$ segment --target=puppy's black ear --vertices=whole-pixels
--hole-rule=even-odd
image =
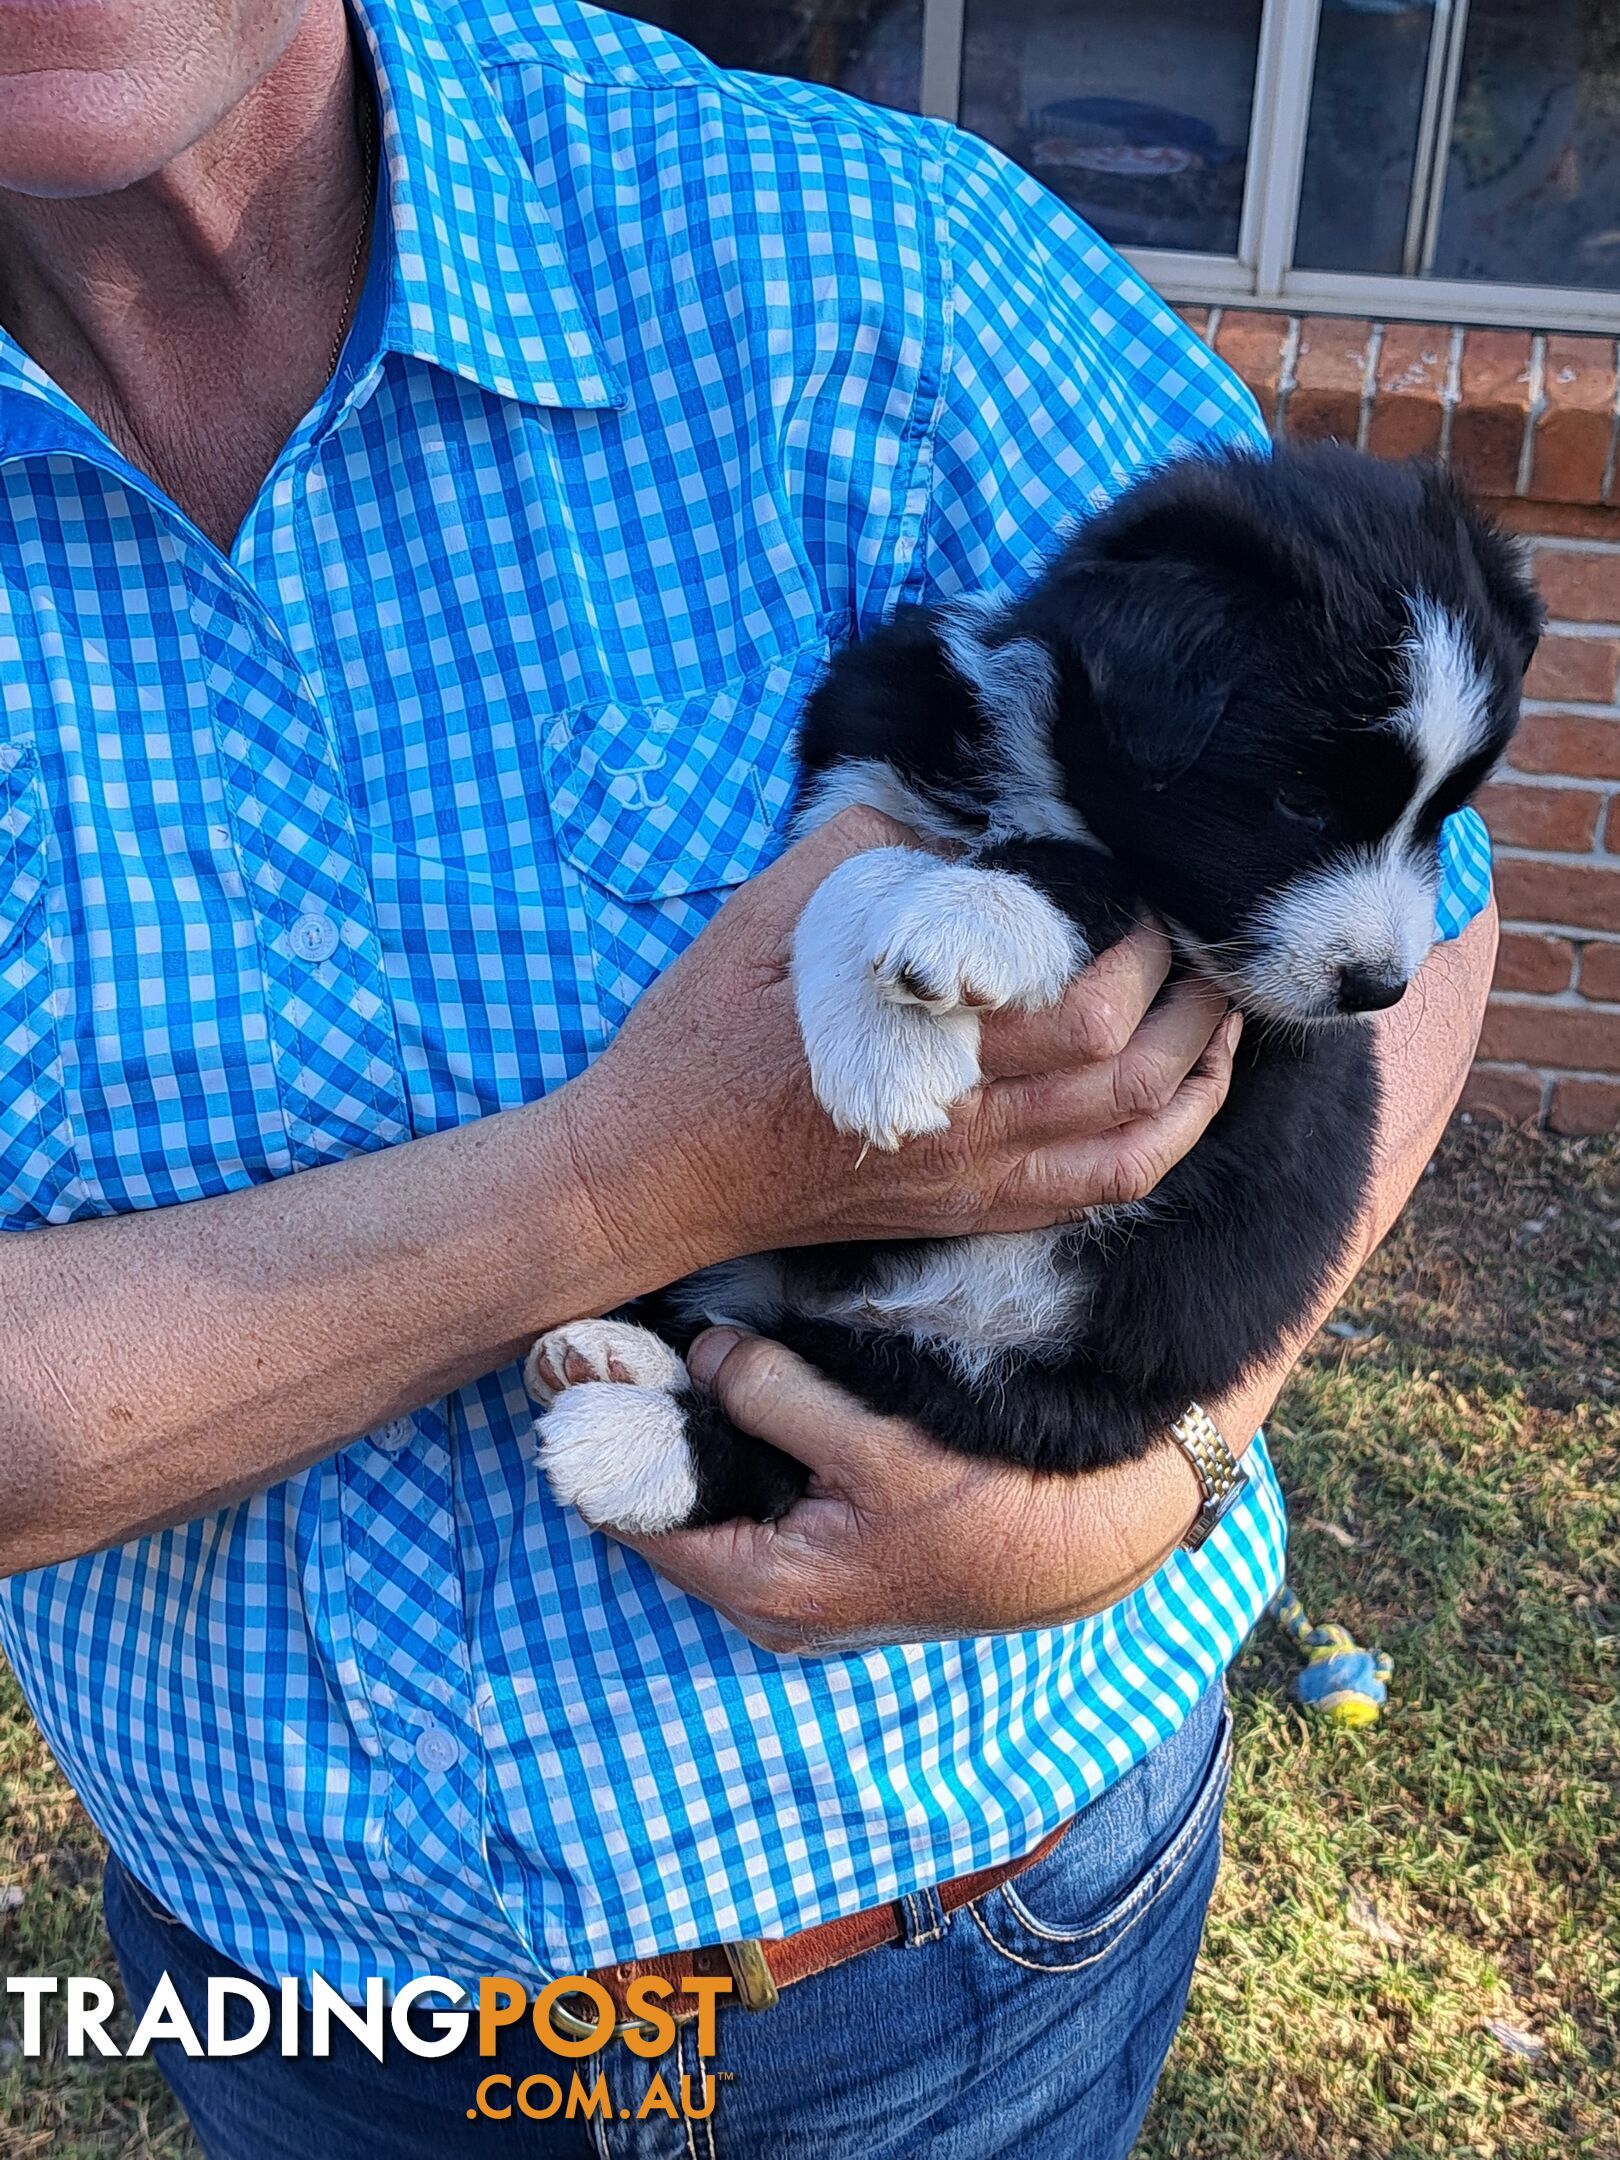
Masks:
[[[1460,547],[1464,557],[1476,566],[1489,608],[1508,639],[1521,674],[1528,669],[1545,625],[1545,607],[1533,583],[1522,544],[1493,521],[1449,473],[1430,464],[1422,469],[1426,511],[1440,538]]]
[[[1203,752],[1231,697],[1244,636],[1252,638],[1270,612],[1286,607],[1329,608],[1322,563],[1305,521],[1279,516],[1272,465],[1257,455],[1182,459],[1133,487],[1086,530],[1070,639],[1092,688],[1099,719],[1111,746],[1149,788],[1164,787],[1183,775]]]
[[[1099,562],[1167,566],[1180,563],[1229,596],[1260,597],[1273,604],[1323,599],[1326,587],[1325,565],[1306,518],[1285,515],[1286,495],[1278,486],[1309,466],[1299,452],[1231,453],[1219,458],[1190,456],[1165,467],[1131,489],[1099,517],[1090,535],[1093,558]],[[1312,462],[1331,481],[1334,460],[1319,453]]]
[[[1220,599],[1198,575],[1180,563],[1146,562],[1098,566],[1089,578],[1083,604],[1070,633],[1070,651],[1088,683],[1096,715],[1108,746],[1149,789],[1158,790],[1183,776],[1200,757],[1227,706],[1233,687],[1229,625]]]

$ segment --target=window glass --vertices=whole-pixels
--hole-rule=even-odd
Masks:
[[[642,4],[619,5],[616,10],[669,29],[724,66],[798,77],[838,87],[874,103],[916,111],[920,93],[922,0],[642,0]]]
[[[1444,38],[1444,21],[1429,0],[1323,0],[1295,256],[1299,268],[1604,288],[1620,286],[1620,7],[1611,0],[1473,0],[1451,52],[1454,93],[1449,134],[1424,158],[1420,119],[1431,40]],[[1439,189],[1438,216],[1426,214],[1434,187]],[[1437,86],[1449,70],[1436,66]]]
[[[1439,276],[1600,288],[1620,286],[1620,8],[1611,0],[1475,0],[1468,19],[1432,272]]]
[[[1402,273],[1424,87],[1435,17],[1434,0],[1323,0],[1295,249],[1295,264],[1311,270]]]
[[[1262,0],[967,0],[961,123],[1009,152],[1116,244],[1235,254],[1238,243]]]

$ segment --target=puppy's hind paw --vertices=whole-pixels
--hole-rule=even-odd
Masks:
[[[548,1405],[570,1388],[593,1382],[609,1382],[668,1390],[684,1387],[688,1377],[681,1357],[651,1331],[631,1323],[597,1318],[571,1322],[548,1332],[535,1343],[524,1366],[524,1381],[533,1399]]]
[[[698,1493],[682,1398],[663,1389],[614,1383],[589,1382],[568,1388],[536,1422],[540,1464],[557,1501],[575,1509],[591,1526],[610,1526],[640,1534],[654,1534],[684,1525],[697,1513]]]

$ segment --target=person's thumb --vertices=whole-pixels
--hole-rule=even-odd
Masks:
[[[751,889],[776,903],[802,905],[832,871],[848,858],[881,848],[900,846],[931,854],[943,852],[939,843],[869,806],[852,804],[790,846],[769,868],[752,881]]]
[[[711,1388],[732,1422],[744,1431],[772,1443],[816,1472],[831,1475],[848,1459],[851,1432],[874,1422],[868,1412],[801,1358],[776,1342],[722,1325],[697,1337],[686,1356],[693,1378]]]

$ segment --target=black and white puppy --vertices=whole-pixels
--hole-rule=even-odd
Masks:
[[[1477,788],[1508,742],[1541,616],[1515,551],[1440,471],[1322,449],[1193,459],[1159,470],[1076,533],[1025,597],[910,609],[833,661],[802,722],[801,831],[850,803],[869,803],[958,846],[952,860],[891,846],[845,861],[810,900],[794,946],[798,1011],[816,1095],[839,1127],[882,1149],[940,1128],[978,1080],[981,1015],[1053,1003],[1079,969],[1151,909],[1170,926],[1181,966],[1207,975],[1248,1017],[1228,1101],[1202,1141],[1144,1200],[1049,1232],[780,1251],[705,1272],[624,1317],[573,1323],[543,1338],[530,1360],[542,1461],[555,1495],[591,1520],[643,1531],[782,1511],[804,1487],[801,1466],[733,1427],[672,1348],[711,1320],[737,1321],[784,1341],[877,1412],[906,1415],[951,1449],[1074,1473],[1141,1455],[1193,1399],[1219,1397],[1303,1319],[1347,1247],[1366,1193],[1379,1100],[1364,1014],[1398,1001],[1434,941],[1439,827]]]

